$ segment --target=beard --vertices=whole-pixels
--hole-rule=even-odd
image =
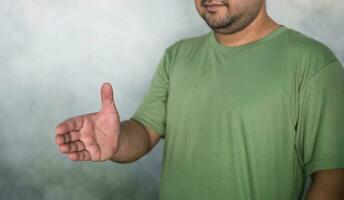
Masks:
[[[204,15],[203,19],[204,19],[208,26],[212,28],[213,29],[219,29],[228,27],[235,23],[238,19],[239,17],[234,15],[230,15],[226,13],[226,15],[222,16],[212,16],[212,14],[208,14]]]
[[[216,32],[226,34],[232,34],[240,31],[247,27],[251,23],[256,19],[262,6],[262,0],[248,0],[238,6],[237,11],[235,13],[232,11],[231,4],[229,4],[227,0],[217,0],[216,2],[221,2],[226,10],[225,12],[210,13],[206,12],[201,16],[205,21],[210,28]],[[202,7],[208,2],[212,2],[212,0],[202,0]]]

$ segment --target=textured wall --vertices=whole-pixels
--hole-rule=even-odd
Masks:
[[[0,0],[0,178],[0,199],[127,199],[157,200],[163,141],[148,155],[133,164],[73,162],[58,153],[54,140],[54,129],[56,124],[67,117],[97,111],[100,105],[99,88],[104,81],[110,81],[114,86],[116,103],[122,119],[126,119],[134,112],[145,93],[156,66],[163,52],[164,48],[181,38],[202,34],[209,30],[195,11],[193,1],[178,0],[170,1],[152,0],[148,1],[140,0],[112,1],[108,0]],[[316,38],[330,46],[340,59],[344,62],[344,29],[343,18],[344,2],[337,0],[326,0],[316,1],[306,0],[298,1],[270,0],[267,5],[272,16],[279,22]]]

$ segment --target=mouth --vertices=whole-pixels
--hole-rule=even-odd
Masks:
[[[218,9],[220,9],[225,6],[227,6],[224,3],[220,2],[213,1],[209,3],[207,2],[202,5],[204,6],[206,11],[210,13],[214,13],[218,11]]]
[[[212,2],[210,3],[206,3],[205,2],[204,7],[211,7],[220,6],[224,6],[224,4],[220,2]]]

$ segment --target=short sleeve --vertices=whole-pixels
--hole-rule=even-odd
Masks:
[[[310,176],[314,171],[329,169],[344,168],[344,70],[339,61],[335,61],[323,67],[313,75],[300,91],[299,96],[299,113],[297,125],[296,144],[296,149],[305,174]]]
[[[143,100],[136,111],[130,119],[138,121],[146,127],[148,127],[152,129],[164,138],[165,133],[166,115],[166,105],[168,96],[169,74],[169,69],[170,62],[169,57],[166,50],[165,52],[157,67],[157,68],[152,80],[151,80],[149,88],[143,99]]]

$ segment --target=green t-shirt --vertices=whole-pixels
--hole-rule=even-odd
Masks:
[[[216,39],[213,31],[201,36],[180,40],[167,48],[154,76],[149,89],[138,109],[131,118],[154,130],[165,139],[160,190],[160,200],[248,200],[252,199],[263,200],[293,200],[301,198],[306,177],[315,171],[325,169],[344,168],[344,155],[343,151],[344,141],[344,71],[339,61],[329,48],[323,44],[283,25],[260,40],[242,46],[232,47],[221,45]]]

